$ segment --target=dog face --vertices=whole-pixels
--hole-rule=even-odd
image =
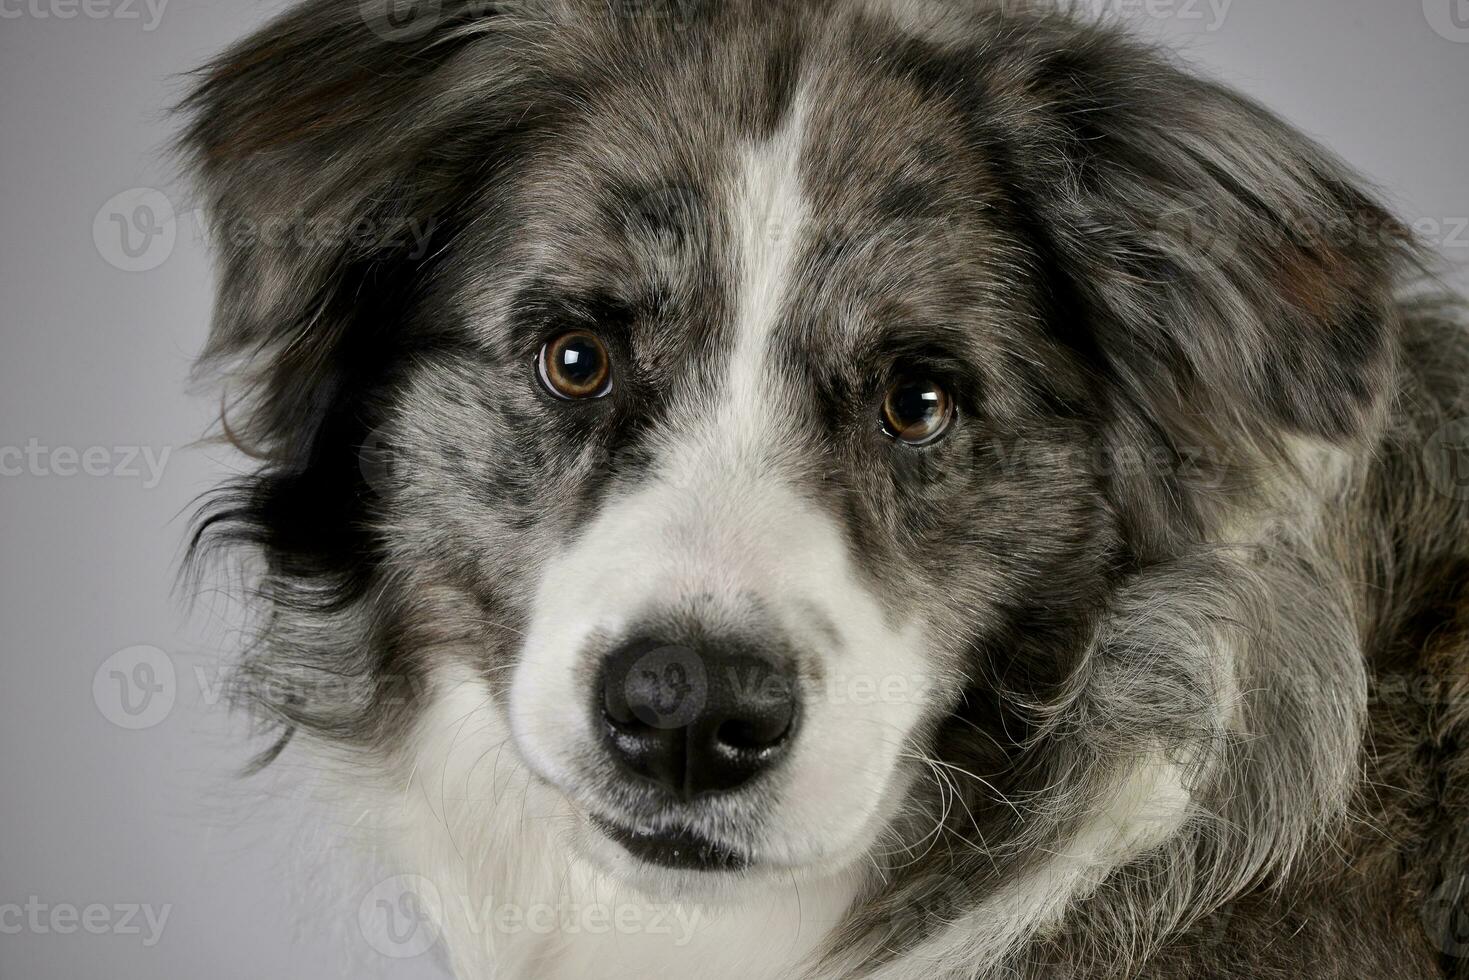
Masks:
[[[610,88],[567,137],[521,168],[489,226],[464,232],[473,254],[451,271],[444,301],[480,353],[469,372],[459,355],[411,370],[387,441],[405,447],[399,521],[430,520],[491,563],[526,555],[508,587],[503,565],[482,570],[484,588],[515,595],[495,615],[523,625],[524,641],[485,665],[513,664],[504,704],[524,759],[638,856],[661,864],[678,854],[751,873],[825,869],[865,854],[901,799],[919,754],[912,740],[958,699],[979,644],[1050,588],[1094,592],[1112,527],[1095,478],[1067,448],[1085,443],[1080,379],[1055,350],[1051,372],[1004,353],[1056,347],[1034,328],[1040,303],[1006,258],[1023,250],[1014,230],[986,215],[985,184],[953,113],[918,112],[919,99],[892,80],[865,81],[845,65],[805,81],[793,66],[771,69],[771,87],[722,94],[708,69],[677,63],[650,97],[637,84]],[[566,337],[591,372],[587,390],[557,388]],[[418,550],[416,535],[399,545],[417,568],[442,562],[441,545]],[[763,98],[759,118],[739,119],[731,103]],[[885,107],[849,130],[852,104]],[[690,107],[683,119],[660,95],[676,88]],[[594,837],[596,853],[615,867],[631,864]],[[450,446],[484,466],[459,468]],[[1033,457],[1022,462],[1003,454],[1016,445]]]
[[[918,730],[956,702],[975,642],[1060,578],[1090,589],[1111,528],[1095,482],[1066,451],[1082,428],[1047,406],[1077,396],[1077,382],[995,354],[1047,346],[1033,329],[1035,299],[1005,280],[1003,256],[1019,248],[1013,233],[964,202],[978,192],[952,118],[887,116],[846,133],[838,93],[859,89],[859,103],[902,105],[899,87],[840,75],[809,84],[784,79],[760,125],[671,124],[659,101],[613,90],[604,115],[576,121],[587,137],[556,146],[512,193],[512,245],[471,265],[509,272],[491,286],[474,274],[449,297],[487,355],[465,386],[444,387],[446,363],[423,368],[390,416],[455,420],[453,428],[396,433],[392,442],[436,447],[410,463],[407,514],[430,515],[488,555],[532,555],[509,615],[524,627],[505,700],[519,750],[534,768],[641,855],[656,861],[674,849],[752,871],[787,873],[864,854],[902,796]],[[489,465],[466,480],[447,465],[440,447],[453,444]],[[593,364],[585,391],[561,377],[568,355]],[[996,448],[1020,443],[1038,458],[1027,466],[1002,458]],[[684,95],[700,106],[720,103],[713,88]],[[484,506],[485,486],[498,486],[503,506]],[[615,179],[597,163],[627,161]]]
[[[1178,72],[1113,35],[1049,16],[861,5],[711,5],[662,17],[568,8],[445,8],[425,35],[387,40],[355,3],[312,3],[223,61],[197,95],[189,139],[215,210],[259,220],[326,220],[369,233],[273,247],[226,241],[216,358],[242,358],[251,411],[245,430],[276,457],[226,513],[270,555],[270,590],[291,636],[288,661],[362,679],[354,698],[297,697],[270,707],[296,727],[395,753],[428,695],[387,707],[384,676],[432,676],[449,660],[482,681],[515,756],[576,815],[565,842],[595,866],[655,892],[713,880],[737,888],[876,861],[919,865],[935,832],[984,844],[972,867],[941,847],[982,904],[1061,851],[1079,881],[1179,832],[1201,799],[1238,793],[1221,748],[1250,712],[1235,699],[1268,664],[1218,635],[1249,591],[1209,545],[1251,523],[1264,498],[1252,488],[1302,444],[1347,444],[1377,408],[1386,364],[1387,246],[1296,240],[1297,209],[1381,218],[1327,160],[1262,112]],[[1354,748],[1284,762],[1260,751],[1254,761],[1305,796],[1331,796]],[[1283,685],[1279,710],[1309,712],[1310,687]],[[371,231],[427,229],[423,249]]]

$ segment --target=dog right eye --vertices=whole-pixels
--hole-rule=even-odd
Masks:
[[[564,400],[577,400],[603,397],[612,390],[612,377],[610,356],[603,342],[593,333],[583,330],[574,330],[562,334],[548,341],[541,349],[538,360],[538,374],[542,384],[551,395]]]
[[[955,417],[954,401],[946,389],[935,381],[925,378],[904,378],[891,386],[886,394],[883,405],[883,429],[891,437],[911,446],[926,446],[936,441],[945,434]]]

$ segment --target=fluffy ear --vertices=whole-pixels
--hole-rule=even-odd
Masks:
[[[235,366],[244,419],[231,433],[277,457],[297,455],[335,392],[363,382],[343,374],[373,370],[363,353],[385,360],[395,324],[426,276],[434,254],[452,233],[454,216],[490,192],[510,153],[510,132],[535,123],[531,103],[517,97],[531,72],[508,39],[516,26],[484,0],[423,0],[405,6],[400,0],[312,0],[281,17],[204,69],[183,107],[191,119],[180,145],[205,198],[217,251],[218,292],[214,332],[202,362],[208,367]],[[345,346],[346,333],[369,335]]]
[[[985,126],[1016,154],[1012,192],[1043,228],[1087,325],[1086,332],[1106,370],[1123,380],[1132,396],[1171,426],[1269,445],[1290,432],[1341,441],[1361,432],[1386,397],[1395,344],[1394,286],[1413,250],[1407,234],[1328,153],[1257,104],[1177,68],[1163,56],[1113,31],[1085,32],[1040,18],[1027,29],[996,32],[1000,40],[980,56],[991,82],[984,99]]]

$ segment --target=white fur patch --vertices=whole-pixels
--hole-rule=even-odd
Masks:
[[[739,235],[737,250],[737,338],[725,384],[725,396],[711,428],[730,436],[730,448],[742,451],[770,440],[771,427],[781,418],[781,390],[772,386],[769,371],[769,340],[782,312],[807,212],[798,170],[806,110],[804,100],[798,97],[793,103],[790,118],[769,143],[746,150],[732,208]]]
[[[635,980],[687,978],[693,963],[710,980],[772,980],[789,976],[841,919],[857,883],[848,875],[817,882],[786,881],[765,887],[750,903],[705,904],[647,896],[604,875],[572,854],[566,839],[580,824],[561,794],[533,777],[519,760],[486,684],[466,669],[442,669],[433,684],[432,704],[421,720],[406,764],[409,774],[401,784],[377,789],[387,797],[367,800],[368,788],[359,786],[365,807],[387,817],[377,836],[392,856],[380,884],[363,900],[364,930],[384,915],[393,919],[368,941],[386,955],[416,955],[431,942],[440,942],[457,976],[479,980]],[[421,911],[428,921],[420,927],[404,909]]]

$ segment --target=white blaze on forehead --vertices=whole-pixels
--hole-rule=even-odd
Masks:
[[[731,207],[734,228],[735,340],[725,380],[724,394],[715,422],[722,429],[752,438],[780,402],[779,382],[769,371],[773,334],[779,324],[800,255],[800,239],[806,211],[799,164],[807,114],[805,102],[798,94],[779,130],[769,141],[745,147],[737,172]]]
[[[606,814],[614,802],[594,796],[607,767],[589,709],[598,659],[660,613],[698,614],[713,634],[742,614],[758,616],[773,642],[790,646],[810,676],[828,679],[804,696],[802,722],[793,750],[773,778],[750,792],[767,794],[755,856],[776,866],[833,867],[855,860],[871,845],[894,804],[904,740],[917,723],[932,691],[921,626],[887,622],[882,605],[863,580],[838,521],[798,491],[799,466],[811,464],[791,437],[792,400],[800,396],[801,380],[777,373],[775,341],[801,261],[801,229],[808,213],[799,175],[805,113],[800,97],[772,138],[740,148],[723,201],[731,231],[729,275],[735,332],[711,391],[696,392],[690,404],[672,408],[654,446],[658,461],[641,484],[612,495],[566,549],[548,558],[541,576],[521,658],[512,683],[509,712],[516,745],[532,767],[581,805]],[[603,760],[590,776],[588,758]]]

